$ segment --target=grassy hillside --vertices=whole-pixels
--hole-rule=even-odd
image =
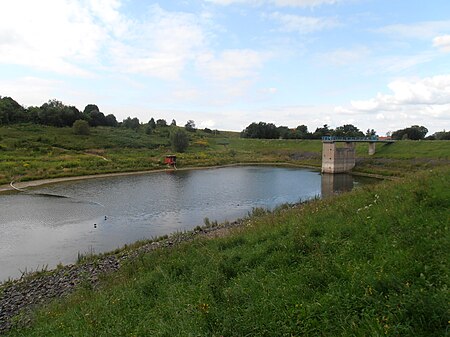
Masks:
[[[259,210],[244,226],[225,238],[210,240],[204,238],[169,249],[159,250],[131,261],[118,273],[107,277],[101,289],[95,291],[86,286],[69,298],[39,311],[31,328],[11,331],[11,336],[425,336],[446,336],[449,328],[449,280],[450,242],[449,229],[450,171],[449,167],[419,172],[397,182],[389,182],[357,190],[341,196],[267,214]]]
[[[102,173],[147,170],[163,168],[162,159],[164,155],[172,152],[168,137],[171,128],[163,128],[150,135],[145,134],[143,129],[136,132],[130,129],[101,127],[92,128],[89,136],[74,135],[71,128],[58,128],[36,125],[15,125],[0,127],[0,184],[6,184],[13,180],[19,181]],[[207,166],[246,162],[262,163],[267,162],[280,162],[321,167],[321,140],[274,140],[240,139],[238,133],[222,132],[216,135],[198,131],[190,134],[191,144],[186,153],[179,154],[179,167]],[[450,164],[450,141],[402,141],[389,145],[378,145],[377,152],[372,158],[368,156],[367,144],[357,144],[357,165],[355,171],[392,175],[401,175],[410,170]]]

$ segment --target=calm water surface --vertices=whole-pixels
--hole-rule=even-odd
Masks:
[[[203,223],[205,218],[220,221],[231,221],[244,216],[255,207],[273,208],[283,203],[290,203],[332,193],[337,190],[349,190],[355,185],[361,183],[360,178],[344,175],[338,178],[322,177],[318,172],[309,170],[273,167],[232,167],[214,169],[151,173],[144,175],[113,177],[61,183],[29,190],[35,194],[15,193],[0,195],[0,282],[10,277],[19,277],[22,271],[40,269],[45,266],[52,268],[60,262],[64,264],[75,262],[78,252],[105,252],[138,240],[190,229]]]

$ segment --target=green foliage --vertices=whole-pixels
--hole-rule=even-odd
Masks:
[[[28,120],[25,110],[22,106],[13,99],[9,97],[0,97],[0,125],[13,124],[11,123],[27,122]]]
[[[333,134],[334,130],[329,128],[330,127],[326,124],[324,124],[323,127],[320,127],[316,128],[315,132],[313,133],[312,138],[316,139],[320,139],[325,136],[333,136]]]
[[[186,132],[181,129],[177,129],[172,132],[170,136],[171,145],[173,150],[180,153],[185,152],[189,145],[189,138]]]
[[[140,123],[139,119],[135,117],[136,118],[127,117],[127,118],[123,120],[122,125],[123,127],[128,128],[133,130],[137,130],[139,128],[140,124]]]
[[[168,126],[166,120],[164,119],[158,119],[156,122],[156,126],[159,127],[166,127]]]
[[[361,131],[355,126],[351,124],[347,124],[336,128],[333,133],[333,136],[342,137],[364,137],[364,133]]]
[[[53,99],[55,100],[50,100],[42,105],[39,110],[38,115],[39,121],[41,124],[59,127],[68,126],[72,126],[76,120],[82,119],[82,114],[76,107],[72,106],[67,106],[60,101]]]
[[[258,122],[260,123],[251,123],[246,129],[241,132],[241,137],[246,138],[270,139],[276,139],[280,137],[280,133],[276,126],[272,123]]]
[[[425,171],[397,182],[384,183],[355,191],[329,200],[320,200],[274,213],[257,211],[257,217],[245,219],[244,226],[225,237],[213,240],[200,238],[189,244],[182,244],[170,249],[159,249],[129,261],[118,273],[112,274],[97,290],[85,287],[75,294],[39,311],[30,327],[12,331],[11,336],[102,335],[129,336],[422,336],[446,336],[448,328],[449,281],[448,277],[450,236],[448,230],[450,168],[435,171]]]
[[[135,131],[124,127],[114,128],[101,126],[90,129],[90,135],[82,137],[74,135],[72,128],[61,128],[31,124],[15,124],[17,125],[0,127],[0,184],[6,184],[13,180],[20,181],[103,173],[161,169],[161,158],[171,149],[170,134],[176,127],[155,128],[151,135],[147,135],[144,128],[139,128]],[[321,160],[322,142],[318,140],[273,140],[240,138],[238,133],[222,131],[211,134],[198,129],[195,133],[189,133],[191,143],[197,145],[189,147],[179,158],[183,166],[188,167],[212,166],[239,163],[285,163],[295,165],[304,165],[320,168]],[[402,176],[406,173],[420,169],[447,165],[450,158],[450,141],[399,141],[393,144],[385,145],[377,144],[376,155],[368,156],[367,144],[357,144],[357,165],[354,171],[387,175]]]
[[[87,121],[83,120],[76,120],[72,126],[73,132],[76,135],[89,135],[90,133],[90,129],[89,124]]]
[[[241,138],[276,139],[278,138],[287,139],[320,139],[324,136],[351,137],[363,137],[365,134],[352,124],[348,124],[338,127],[334,130],[329,128],[327,124],[320,128],[316,128],[314,133],[309,133],[306,125],[300,125],[295,129],[291,129],[285,126],[276,127],[273,123],[258,122],[260,123],[251,123],[246,129],[241,132]],[[367,132],[375,133],[374,129],[370,130]]]
[[[428,133],[428,129],[426,127],[422,126],[415,125],[408,128],[398,130],[392,133],[392,139],[399,140],[417,140],[424,139],[427,133]]]
[[[444,131],[437,132],[430,136],[425,139],[436,140],[450,140],[450,131],[447,131],[447,133],[444,129]]]
[[[195,132],[196,130],[195,126],[195,122],[192,120],[188,120],[186,124],[185,123],[185,127],[186,131],[191,132]]]
[[[150,130],[154,130],[156,128],[156,124],[154,118],[152,117],[147,124],[147,126]]]

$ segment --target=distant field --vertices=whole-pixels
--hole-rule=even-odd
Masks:
[[[102,173],[148,170],[163,168],[162,159],[165,155],[172,152],[169,141],[170,128],[162,128],[149,136],[142,129],[136,132],[131,129],[102,127],[92,128],[89,136],[74,135],[71,128],[59,128],[37,125],[14,125],[0,128],[0,184],[6,184],[13,180],[22,181],[46,178],[73,176]],[[239,138],[239,133],[221,132],[216,135],[200,131],[189,133],[191,140],[191,145],[185,153],[179,155],[179,167],[188,167],[221,165],[235,163],[287,163],[321,167],[321,140],[264,140]],[[450,141],[401,141],[390,145],[378,145],[376,154],[369,158],[367,144],[357,144],[358,163],[355,171],[388,175],[402,175],[404,170],[417,169],[448,164],[450,156]]]

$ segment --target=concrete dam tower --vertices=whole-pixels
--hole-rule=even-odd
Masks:
[[[322,138],[323,147],[322,150],[322,173],[332,173],[330,174],[350,172],[355,167],[356,161],[356,152],[355,145],[359,142],[369,143],[369,155],[374,155],[376,150],[376,143],[385,143],[390,144],[394,142],[392,139],[381,139],[377,136],[365,137],[340,137],[326,136]]]
[[[333,141],[329,141],[323,140],[322,163],[322,173],[340,173],[349,172],[354,167],[356,162],[355,147],[355,142],[346,142],[338,143]]]

